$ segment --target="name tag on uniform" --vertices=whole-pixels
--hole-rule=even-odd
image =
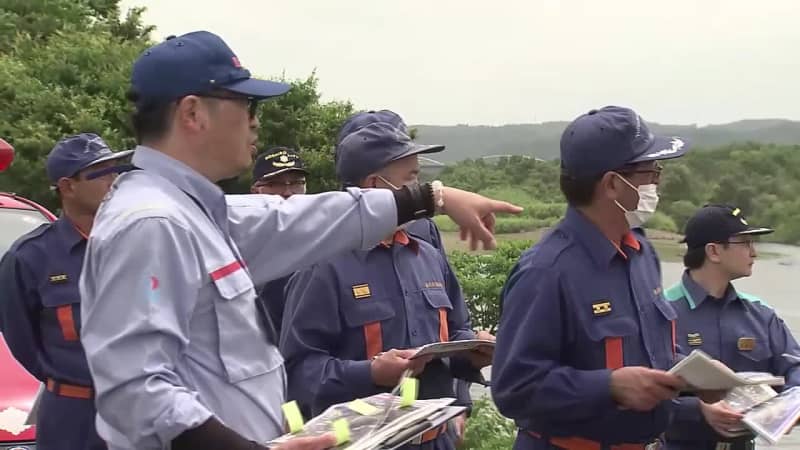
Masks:
[[[737,342],[737,346],[740,351],[752,351],[755,347],[755,338],[751,337],[740,337]]]
[[[49,281],[51,284],[55,284],[64,283],[68,281],[68,277],[67,274],[57,274],[53,275],[49,275]]]
[[[371,294],[368,284],[361,284],[359,285],[353,285],[352,288],[353,295],[355,299],[359,299],[370,298]]]
[[[604,301],[600,302],[594,303],[592,305],[593,314],[597,316],[605,315],[609,314],[612,310],[611,303],[610,301]]]
[[[700,333],[688,333],[687,336],[688,345],[691,346],[701,346],[703,342],[702,337]]]
[[[443,288],[444,286],[442,282],[436,281],[432,281],[428,282],[425,282],[425,287],[428,288]]]

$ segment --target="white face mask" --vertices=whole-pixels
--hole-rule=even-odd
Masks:
[[[645,185],[640,185],[637,189],[639,196],[639,201],[636,210],[624,213],[631,228],[641,227],[645,223],[653,216],[656,210],[659,199],[656,184],[647,184]]]

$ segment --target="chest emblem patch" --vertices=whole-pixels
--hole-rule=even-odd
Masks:
[[[609,314],[612,310],[611,301],[603,301],[597,302],[592,304],[592,308],[594,316],[601,316]]]
[[[55,274],[49,276],[49,282],[52,284],[58,284],[65,283],[69,280],[67,274]]]
[[[687,336],[687,341],[689,346],[701,346],[703,343],[702,337],[700,333],[688,333]]]
[[[368,284],[360,284],[358,285],[353,285],[352,288],[353,295],[355,299],[363,299],[371,297],[370,289]]]
[[[755,343],[755,338],[751,337],[740,337],[737,342],[737,348],[741,351],[752,351],[755,347],[756,341]]]

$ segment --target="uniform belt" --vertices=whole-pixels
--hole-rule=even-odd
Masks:
[[[46,385],[47,390],[57,395],[65,397],[81,399],[89,399],[93,398],[94,394],[92,387],[62,383],[51,378],[47,378]]]
[[[657,439],[649,443],[632,443],[612,444],[604,445],[603,443],[580,437],[552,437],[546,440],[551,444],[564,450],[657,450],[662,450],[665,448],[659,439]],[[529,430],[525,430],[527,434],[537,439],[546,439],[540,434]]]
[[[447,427],[447,423],[446,423],[438,427],[427,431],[418,437],[412,440],[409,444],[414,445],[420,445],[428,442],[433,440],[437,438],[446,431]]]

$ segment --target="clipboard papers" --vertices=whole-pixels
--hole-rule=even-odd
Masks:
[[[768,373],[756,372],[734,372],[712,358],[700,350],[693,350],[691,354],[679,362],[667,372],[680,376],[689,386],[690,391],[706,390],[711,391],[726,391],[741,386],[762,384],[773,386],[782,386],[785,382],[784,377],[776,376]]]
[[[434,343],[428,344],[420,347],[415,355],[409,359],[414,359],[425,356],[431,355],[436,358],[441,358],[451,356],[463,352],[467,352],[483,348],[490,348],[493,353],[496,342],[488,340],[471,339],[473,340],[464,340]]]
[[[268,446],[275,446],[295,437],[322,435],[334,431],[334,424],[343,419],[347,422],[349,429],[349,439],[335,448],[351,450],[392,450],[404,445],[428,431],[437,428],[452,418],[463,412],[466,408],[450,406],[456,399],[446,398],[413,401],[410,405],[402,406],[403,398],[385,392],[368,397],[331,406],[321,414],[307,422],[300,431],[283,435],[267,443]],[[383,419],[384,408],[391,403],[385,422]]]

